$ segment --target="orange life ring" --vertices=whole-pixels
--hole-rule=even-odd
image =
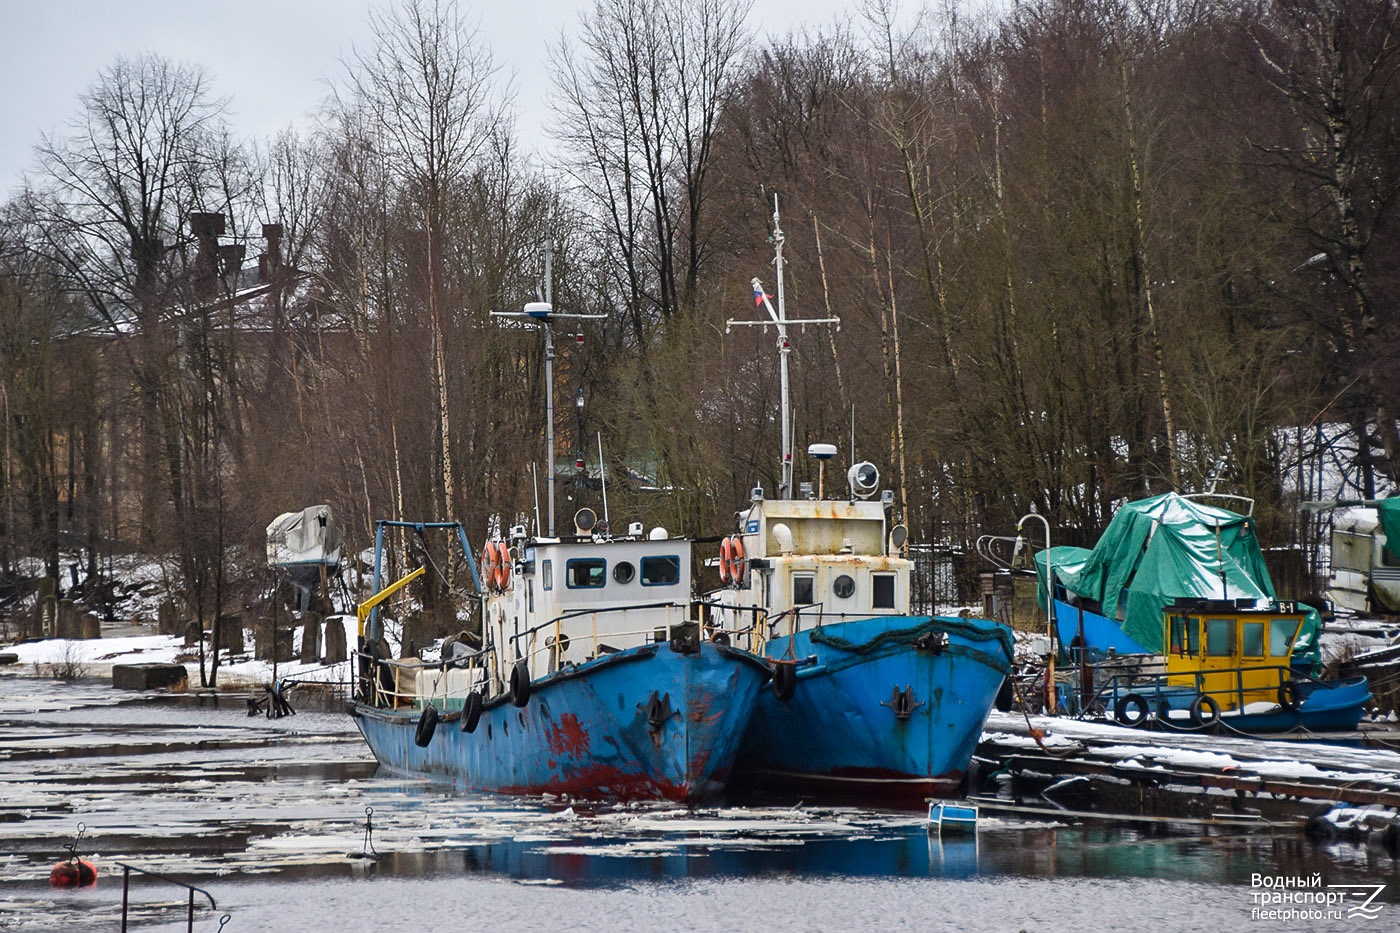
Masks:
[[[732,557],[732,537],[726,537],[721,541],[719,571],[720,583],[727,586],[733,578],[731,561]]]
[[[486,544],[484,558],[486,569],[484,574],[487,587],[494,590],[500,590],[500,579],[502,571],[500,553],[496,542],[489,540]]]
[[[493,568],[494,548],[492,542],[488,541],[484,544],[480,557],[479,570],[482,585],[488,590],[494,588],[495,572]]]
[[[507,544],[503,542],[497,542],[497,549],[499,560],[497,574],[497,584],[500,589],[504,590],[508,588],[510,582],[512,561]]]
[[[731,578],[736,585],[742,584],[746,573],[746,558],[742,538],[737,535],[732,538],[733,543],[731,551],[730,568]]]

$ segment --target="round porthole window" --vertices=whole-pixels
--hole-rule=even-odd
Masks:
[[[833,585],[833,590],[834,594],[837,598],[844,599],[851,597],[855,590],[855,583],[852,577],[843,573],[835,579]]]
[[[624,561],[616,563],[613,575],[616,582],[620,584],[625,584],[631,582],[635,575],[635,568],[633,564],[629,562]]]

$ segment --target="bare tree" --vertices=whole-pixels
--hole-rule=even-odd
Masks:
[[[441,469],[437,476],[438,501],[447,514],[454,514],[458,504],[454,483],[452,426],[446,346],[447,318],[456,311],[444,285],[448,210],[480,155],[487,150],[502,121],[501,105],[492,99],[493,60],[475,32],[464,23],[456,5],[435,0],[408,0],[400,7],[370,14],[378,42],[372,50],[358,54],[350,77],[356,102],[368,110],[382,145],[382,155],[421,227],[424,242],[421,295],[431,334],[432,371],[435,378],[436,437]]]
[[[1254,7],[1250,30],[1259,66],[1256,72],[1287,104],[1292,120],[1280,135],[1258,133],[1255,143],[1291,175],[1298,203],[1296,218],[1318,260],[1299,255],[1300,269],[1330,276],[1328,314],[1316,316],[1315,322],[1360,396],[1356,430],[1371,496],[1369,425],[1373,425],[1383,452],[1382,469],[1390,481],[1400,480],[1400,394],[1384,364],[1388,334],[1385,308],[1397,295],[1377,296],[1376,271],[1394,263],[1376,263],[1373,258],[1400,188],[1393,148],[1400,119],[1400,25],[1394,3],[1365,0],[1267,0]]]
[[[603,258],[612,269],[619,304],[636,348],[645,353],[651,324],[693,304],[709,249],[711,219],[707,214],[714,144],[724,106],[730,97],[746,41],[743,25],[752,0],[597,0],[583,20],[579,51],[563,43],[555,79],[561,100],[555,107],[569,159],[565,166],[611,250]]]
[[[118,59],[80,99],[81,108],[62,137],[45,137],[38,149],[41,165],[40,189],[31,197],[30,208],[45,239],[40,249],[65,271],[71,288],[83,296],[92,314],[126,349],[137,388],[136,422],[140,433],[141,528],[148,541],[158,525],[162,490],[162,451],[168,443],[162,421],[176,349],[173,319],[171,249],[181,241],[189,213],[220,197],[211,157],[224,104],[209,98],[202,69],[178,66],[155,56],[144,55]]]

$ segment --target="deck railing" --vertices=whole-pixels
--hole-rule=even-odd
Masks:
[[[522,658],[530,662],[530,669],[552,672],[627,648],[689,637],[704,638],[760,654],[766,637],[765,615],[756,609],[752,623],[723,625],[705,610],[720,604],[697,601],[688,603],[662,602],[571,611],[507,637],[505,652],[490,646],[464,659],[429,662],[415,658],[395,659],[378,657],[365,651],[356,652],[361,665],[359,696],[377,707],[422,706],[429,702],[443,710],[465,700],[470,693],[488,687],[497,692],[509,680],[510,666]],[[443,689],[424,695],[418,689],[421,674],[432,671],[443,672]],[[600,630],[599,616],[606,614],[612,622]],[[628,628],[628,615],[645,619]],[[579,620],[588,619],[588,630],[581,633]],[[534,663],[542,654],[547,659],[542,666]],[[466,677],[451,677],[455,671],[466,671]],[[381,671],[389,671],[390,677],[381,677]]]

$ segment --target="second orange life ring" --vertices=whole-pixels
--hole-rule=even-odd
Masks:
[[[730,562],[730,574],[733,582],[738,585],[743,583],[746,571],[746,557],[741,536],[732,536],[732,543]]]
[[[505,542],[497,542],[496,547],[498,554],[497,585],[501,590],[507,589],[510,583],[512,562],[508,547]]]

